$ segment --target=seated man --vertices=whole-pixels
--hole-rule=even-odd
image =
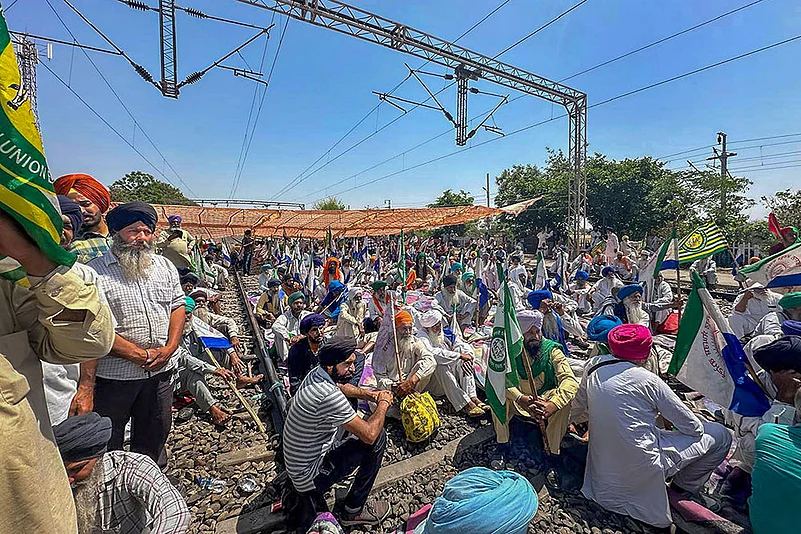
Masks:
[[[565,297],[557,296],[547,289],[529,292],[526,300],[532,309],[540,311],[544,317],[542,331],[545,337],[560,344],[565,355],[569,355],[566,340],[568,332],[581,341],[585,337],[584,330],[581,326],[575,313],[575,308]],[[555,300],[564,297],[566,302]]]
[[[290,348],[287,361],[291,396],[295,394],[300,384],[311,370],[318,365],[317,354],[323,341],[323,332],[326,322],[326,318],[320,314],[312,313],[307,315],[300,321],[299,334],[304,337]]]
[[[422,339],[436,360],[437,366],[429,385],[429,390],[436,396],[445,395],[457,412],[464,410],[469,417],[483,417],[487,405],[483,403],[477,398],[473,362],[473,347],[456,336],[453,341],[444,335],[442,327],[443,316],[438,310],[432,309],[422,314],[419,319],[422,328],[418,333],[418,338]]]
[[[657,527],[667,527],[672,523],[665,482],[666,478],[673,477],[672,489],[697,499],[710,474],[726,458],[731,441],[730,433],[720,424],[701,421],[658,376],[642,368],[650,353],[653,342],[650,331],[642,325],[626,324],[612,329],[607,336],[612,354],[597,356],[589,361],[574,402],[571,416],[574,423],[589,421],[589,452],[582,493],[608,510],[623,514]],[[662,430],[655,425],[659,414],[672,423],[674,430]],[[703,502],[706,507],[713,507],[713,503]]]
[[[605,303],[613,297],[612,289],[622,287],[623,283],[616,275],[614,268],[610,266],[605,266],[601,272],[602,278],[594,284],[588,293],[588,297],[592,299],[593,305],[593,310],[597,313],[601,310]]]
[[[590,288],[588,283],[589,275],[587,271],[583,270],[578,270],[574,275],[574,282],[569,287],[573,297],[577,304],[577,313],[580,315],[585,315],[592,312],[592,303],[588,296]]]
[[[778,337],[782,335],[782,323],[787,320],[801,321],[801,292],[791,292],[784,295],[778,302],[778,309],[767,314],[760,320],[753,332],[753,336],[764,335]]]
[[[357,287],[350,290],[346,301],[341,306],[337,322],[335,337],[339,338],[344,337],[348,337],[358,343],[359,339],[364,336],[364,327],[363,322],[365,318],[367,310],[367,306],[363,298],[364,293],[362,289]]]
[[[650,327],[650,315],[644,310],[642,305],[643,287],[638,284],[630,284],[622,287],[618,290],[616,296],[619,301],[615,306],[614,313],[624,324],[639,324],[648,328]]]
[[[651,301],[641,303],[642,309],[649,313],[656,332],[659,332],[659,327],[664,324],[670,314],[670,310],[674,307],[674,297],[672,289],[669,283],[665,280],[662,272],[660,271],[655,278]]]
[[[798,531],[798,510],[801,505],[801,440],[801,424],[796,423],[792,425],[766,424],[761,426],[756,440],[755,461],[753,473],[753,494],[750,499],[750,521],[754,534],[767,534]],[[794,395],[794,405],[797,413],[801,413],[801,389]]]
[[[544,337],[542,332],[543,316],[538,310],[525,310],[517,313],[517,317],[523,337],[524,350],[516,363],[520,382],[518,387],[508,387],[506,391],[507,424],[501,423],[493,413],[493,422],[498,444],[508,444],[510,436],[509,422],[513,416],[517,415],[538,420],[544,419],[546,423],[546,436],[551,453],[558,454],[562,440],[568,428],[572,401],[578,388],[578,383],[570,366],[559,344]],[[530,360],[533,378],[529,379],[522,357]],[[532,384],[536,389],[537,399],[533,395]]]
[[[304,337],[299,334],[300,320],[311,312],[305,311],[305,306],[304,293],[297,291],[288,296],[288,304],[289,308],[277,318],[273,324],[272,331],[274,335],[276,351],[280,361],[286,361],[290,347],[300,341]]]
[[[203,291],[197,290],[190,295],[196,305],[193,312],[193,318],[198,319],[224,335],[230,341],[231,347],[226,351],[217,351],[221,357],[219,362],[222,366],[233,370],[237,377],[243,384],[248,382],[246,374],[246,367],[240,357],[240,341],[238,337],[238,325],[234,319],[213,313],[208,308],[208,301],[207,294]]]
[[[176,352],[178,381],[175,385],[175,391],[179,393],[187,391],[195,398],[195,402],[202,414],[208,413],[212,422],[216,425],[223,426],[227,423],[231,416],[218,406],[219,402],[213,395],[205,378],[205,374],[215,374],[228,382],[238,381],[236,375],[231,371],[222,367],[217,367],[208,362],[193,326],[192,316],[195,306],[194,300],[186,296],[186,320],[180,349]],[[240,387],[247,384],[240,383],[236,384]]]
[[[281,284],[279,280],[274,278],[267,282],[267,289],[263,291],[256,305],[255,312],[257,320],[264,328],[271,327],[276,318],[282,313],[279,292]]]
[[[632,262],[622,251],[618,251],[612,263],[612,266],[615,270],[622,280],[628,281],[633,280],[636,275],[636,263]]]
[[[347,296],[347,286],[338,280],[332,280],[328,286],[328,291],[316,309],[316,313],[320,313],[330,319],[333,324],[337,322],[342,306],[346,300]]]
[[[396,314],[394,319],[397,336],[398,358],[392,353],[384,357],[374,354],[373,365],[378,389],[392,391],[402,399],[414,391],[421,392],[426,390],[437,367],[437,363],[429,345],[413,335],[413,318],[409,312],[402,310]],[[397,406],[393,406],[389,413],[392,418],[399,417],[400,413]],[[402,369],[398,369],[398,360]]]
[[[457,288],[457,278],[453,275],[446,275],[443,279],[442,286],[442,290],[436,294],[435,298],[437,302],[445,312],[448,324],[452,324],[453,314],[455,314],[457,324],[462,328],[471,324],[476,308],[477,302],[462,291]]]
[[[760,284],[753,284],[744,292],[738,295],[734,303],[734,308],[729,320],[733,333],[741,340],[751,337],[762,318],[771,313],[777,311],[781,295],[765,288]]]
[[[390,505],[385,501],[367,500],[381,465],[386,445],[386,435],[383,429],[387,410],[393,402],[393,394],[388,391],[371,392],[348,385],[355,370],[356,355],[353,340],[341,339],[324,344],[318,354],[320,365],[312,370],[302,382],[289,407],[283,434],[284,455],[287,474],[296,490],[311,500],[316,512],[327,511],[325,495],[333,485],[348,476],[357,468],[355,478],[343,503],[339,522],[345,526],[380,523],[390,513]],[[359,417],[348,401],[348,396],[372,401],[377,405],[374,412],[366,421]],[[336,436],[343,429],[355,436],[335,446]],[[309,527],[302,524],[302,531]]]
[[[73,493],[78,520],[78,532],[82,534],[100,532],[179,534],[187,532],[190,522],[190,514],[184,499],[159,468],[148,456],[119,450],[107,451],[108,442],[112,432],[110,419],[100,416],[94,412],[70,417],[52,429],[56,440]]]
[[[385,312],[385,308],[390,304],[390,297],[387,291],[387,282],[383,280],[376,280],[371,284],[372,294],[367,306],[367,315],[372,319],[379,317],[383,318]]]

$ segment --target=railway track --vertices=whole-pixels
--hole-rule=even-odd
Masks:
[[[247,297],[258,295],[257,276],[235,276],[235,282],[222,296],[222,312],[238,322],[249,365],[266,376],[263,390],[244,390],[245,396],[257,410],[268,431],[262,435],[233,395],[217,377],[210,377],[210,384],[225,408],[236,414],[227,428],[218,430],[206,417],[195,415],[185,423],[175,419],[168,445],[170,460],[167,472],[186,499],[192,515],[190,534],[253,534],[261,532],[285,532],[281,513],[275,504],[280,502],[281,482],[284,476],[278,449],[286,402],[281,370],[273,366],[247,301]],[[400,422],[387,421],[388,446],[373,494],[391,501],[393,512],[380,527],[350,530],[353,534],[392,532],[409,514],[430,503],[440,494],[444,483],[459,471],[472,466],[488,466],[498,455],[490,420],[474,421],[454,412],[447,402],[438,402],[442,421],[441,429],[428,442],[417,444],[406,442]],[[528,530],[532,534],[592,534],[657,533],[651,527],[606,511],[584,498],[577,490],[581,479],[568,481],[569,490],[549,490],[545,483],[545,468],[537,429],[516,421],[513,430],[513,453],[507,467],[525,475],[540,493],[540,510]],[[196,482],[200,476],[221,480],[219,489],[203,488]],[[345,488],[334,488],[339,494]]]

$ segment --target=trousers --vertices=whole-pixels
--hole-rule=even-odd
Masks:
[[[547,420],[546,433],[550,450],[554,454],[558,454],[560,450],[560,444],[566,433],[570,420],[570,412],[572,403],[568,403]],[[526,413],[518,404],[507,399],[506,403],[507,417],[507,423],[502,425],[493,412],[492,416],[496,437],[496,441],[500,444],[508,443],[510,438],[509,422],[513,416],[518,416],[526,418],[530,418],[530,414]],[[518,387],[520,391],[527,395],[531,395],[531,390],[528,381],[522,379]],[[556,390],[547,390],[539,397],[545,400],[549,400],[556,392]]]
[[[162,468],[166,467],[167,461],[165,445],[171,426],[171,410],[173,391],[169,372],[163,372],[149,378],[140,380],[117,380],[101,378],[96,378],[94,406],[96,413],[111,418],[112,424],[112,436],[109,442],[109,450],[123,450],[125,426],[131,420],[131,436],[130,451],[148,456]]]
[[[465,370],[464,361],[461,359],[449,365],[438,365],[428,385],[427,390],[434,396],[440,396],[445,395],[456,411],[462,410],[472,398],[476,397],[476,390],[475,379],[471,369],[469,373]]]
[[[180,387],[181,391],[188,391],[195,399],[196,404],[202,413],[207,413],[212,406],[218,402],[211,392],[203,374],[187,369],[182,369],[179,373]]]

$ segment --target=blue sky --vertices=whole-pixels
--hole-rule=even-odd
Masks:
[[[416,109],[276,199],[275,194],[302,172],[379,102],[373,91],[387,92],[407,76],[404,61],[417,68],[422,60],[291,19],[288,25],[235,197],[310,202],[336,192],[352,207],[381,206],[390,198],[394,206],[422,206],[446,188],[465,189],[482,199],[485,173],[494,176],[516,163],[544,163],[549,148],[567,150],[567,119],[557,119],[517,135],[505,137],[405,172],[409,168],[457,150],[452,131],[414,150],[409,149],[449,129],[449,124],[439,111]],[[660,156],[715,143],[716,131],[727,131],[732,150],[740,155],[729,162],[754,181],[753,198],[796,185],[799,168],[757,170],[764,163],[801,161],[801,156],[782,154],[801,150],[801,136],[750,142],[746,139],[800,133],[800,40],[588,111],[588,148],[614,158]],[[81,51],[54,44],[53,59],[45,62],[190,197],[229,198],[251,106],[257,84],[214,69],[196,84],[184,87],[178,100],[167,99],[140,78],[122,58],[88,52],[187,187],[146,140]],[[696,1],[590,0],[554,24],[502,56],[502,60],[555,81],[740,6],[750,1]],[[570,80],[568,84],[589,94],[589,104],[801,34],[801,4],[795,0],[764,0],[758,4],[658,46]],[[160,175],[71,94],[49,71],[39,66],[39,112],[49,164],[54,177],[67,172],[88,172],[107,184],[134,169]],[[357,6],[446,39],[455,39],[503,0],[357,1]],[[138,12],[112,0],[73,0],[74,4],[132,58],[159,78],[158,14]],[[458,44],[491,57],[579,1],[511,0]],[[178,14],[178,78],[203,68],[254,34],[253,30]],[[70,36],[44,0],[18,0],[6,13],[10,29],[69,40]],[[562,114],[558,106],[528,95],[500,108],[493,123],[507,132]],[[183,0],[181,4],[215,15],[267,26],[273,18],[270,12],[227,0]],[[385,102],[322,160],[318,167],[401,114]],[[107,48],[107,44],[60,0],[49,0],[81,43]],[[262,37],[225,64],[258,68],[265,44]],[[263,69],[267,73],[273,61],[285,19],[276,15]],[[486,95],[470,95],[470,117],[492,109],[497,100]],[[394,94],[422,102],[426,91],[412,78]],[[484,91],[519,96],[515,92],[482,80],[474,85]],[[455,111],[455,87],[438,96],[447,110]],[[438,77],[423,77],[433,91],[447,83]],[[471,141],[473,146],[496,136],[482,130]],[[700,151],[687,155],[696,161],[712,153]],[[368,186],[342,191],[395,173]],[[442,73],[444,69],[430,64],[425,70]],[[751,215],[765,213],[759,205]],[[671,167],[687,165],[679,159]]]

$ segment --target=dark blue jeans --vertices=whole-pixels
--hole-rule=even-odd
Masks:
[[[351,513],[361,511],[373,486],[381,465],[386,446],[386,434],[383,429],[373,445],[369,445],[353,436],[337,447],[329,451],[324,457],[320,472],[314,480],[316,490],[305,494],[311,497],[318,513],[327,511],[325,495],[335,483],[341,481],[358,467],[354,481],[343,503],[346,512]]]
[[[253,256],[253,251],[249,251],[245,252],[242,261],[243,274],[250,274],[251,264]]]

